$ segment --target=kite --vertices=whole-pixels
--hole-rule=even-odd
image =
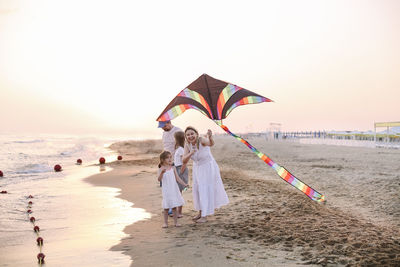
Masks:
[[[216,79],[206,74],[203,74],[184,89],[171,101],[157,119],[157,121],[168,121],[173,119],[184,113],[187,109],[196,109],[212,120],[218,125],[227,133],[234,137],[243,143],[249,148],[261,159],[272,168],[273,168],[280,177],[288,183],[301,191],[314,201],[321,202],[325,201],[325,196],[321,194],[297,178],[283,167],[279,165],[266,155],[258,150],[245,140],[239,136],[231,132],[222,122],[230,113],[233,109],[239,106],[249,104],[255,104],[265,102],[272,102],[272,100],[233,84]]]

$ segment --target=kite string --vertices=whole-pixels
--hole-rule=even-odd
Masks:
[[[277,172],[278,175],[287,182],[307,195],[309,198],[318,202],[322,202],[325,200],[325,196],[321,194],[297,178],[283,167],[276,163],[266,155],[258,150],[248,142],[239,136],[231,132],[226,126],[222,124],[222,120],[219,121],[215,120],[215,123],[220,126],[223,130],[237,139],[244,144],[250,149],[261,159]]]

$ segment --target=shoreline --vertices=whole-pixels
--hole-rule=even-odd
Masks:
[[[9,193],[1,195],[0,204],[0,209],[3,215],[0,221],[0,266],[32,266],[37,264],[37,255],[40,251],[45,254],[46,265],[53,266],[61,266],[77,260],[84,266],[108,266],[113,263],[122,266],[129,265],[131,258],[119,252],[108,251],[109,247],[117,243],[124,236],[123,227],[131,223],[130,217],[125,220],[120,214],[126,214],[125,201],[115,198],[117,189],[96,187],[83,181],[85,177],[109,170],[96,164],[100,156],[110,161],[117,158],[112,151],[104,147],[104,143],[114,142],[118,139],[109,139],[99,136],[93,137],[48,135],[22,136],[10,135],[2,137],[1,141],[4,149],[1,154],[3,170],[5,174],[0,180],[2,188],[6,189]],[[40,236],[44,240],[42,249],[38,247],[36,240]],[[55,172],[53,167],[56,163],[63,167],[61,172]],[[78,158],[83,159],[83,164],[75,164]],[[37,225],[40,229],[38,234],[32,230]],[[33,195],[33,199],[28,199],[29,195]],[[32,213],[27,213],[28,208]]]
[[[133,221],[130,215],[125,221],[120,219],[127,209],[124,205],[126,201],[116,199],[117,189],[96,187],[84,181],[87,177],[94,175],[100,171],[107,176],[108,170],[99,170],[99,166],[93,165],[88,165],[80,167],[66,168],[63,173],[56,174],[43,185],[41,180],[35,181],[30,181],[31,190],[19,197],[15,203],[18,207],[15,212],[22,215],[18,216],[20,224],[15,224],[15,229],[3,229],[15,238],[10,242],[1,244],[0,266],[32,266],[37,264],[36,255],[40,252],[35,240],[39,236],[45,239],[41,252],[45,254],[45,264],[49,266],[62,266],[74,259],[79,259],[80,264],[87,266],[108,266],[112,264],[126,265],[130,262],[130,258],[120,252],[107,251],[109,247],[117,242],[124,236],[122,224],[127,225]],[[23,211],[26,207],[28,193],[33,195],[31,208],[33,213],[27,215]],[[30,216],[36,217],[35,224],[41,228],[38,236],[32,231],[33,225],[29,220]],[[16,196],[15,190],[10,190],[10,196]]]
[[[384,199],[396,193],[396,162],[400,152],[365,148],[333,147],[272,142],[253,138],[248,141],[262,151],[270,151],[269,156],[287,168],[298,177],[325,195],[328,201],[326,205],[321,205],[310,200],[298,190],[285,183],[243,145],[228,137],[218,137],[212,152],[221,169],[221,175],[231,203],[217,211],[206,224],[194,224],[190,218],[195,215],[191,199],[191,189],[184,193],[185,203],[180,228],[171,227],[165,230],[161,229],[161,192],[155,177],[159,151],[161,147],[159,140],[118,142],[110,148],[122,154],[126,160],[109,164],[115,169],[108,173],[95,175],[85,179],[94,185],[121,188],[118,197],[134,203],[133,207],[143,208],[151,214],[151,218],[131,224],[123,230],[128,236],[110,249],[121,251],[132,258],[131,266],[152,265],[169,263],[173,265],[192,266],[204,265],[213,266],[229,266],[233,264],[240,266],[292,266],[300,264],[317,265],[337,264],[342,265],[374,264],[391,265],[400,263],[399,215],[398,200],[393,203],[383,203]],[[389,173],[390,167],[393,173],[384,178],[372,168],[365,167],[378,160],[378,164]],[[370,186],[374,182],[390,191],[376,192],[376,185]],[[360,153],[364,156],[363,161],[358,160]],[[345,194],[350,188],[353,194]]]

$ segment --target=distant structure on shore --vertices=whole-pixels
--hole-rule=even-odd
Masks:
[[[267,130],[267,139],[271,139],[269,138],[276,139],[280,139],[281,137],[281,124],[279,123],[270,123],[269,128]]]
[[[400,148],[400,122],[379,122],[374,124],[375,131],[307,131],[285,132],[281,131],[281,124],[277,123],[271,123],[269,128],[267,130],[265,136],[267,140],[283,140],[298,141],[302,143],[315,144],[325,144],[336,145],[355,146],[378,147]],[[377,132],[377,128],[386,126],[386,130]]]
[[[400,122],[378,122],[374,123],[375,134],[375,136],[374,140],[376,141],[378,136],[378,138],[383,138],[382,135],[383,134],[387,135],[386,136],[387,141],[390,142],[396,141],[399,142],[400,136]],[[386,127],[386,132],[384,131],[377,135],[377,133],[376,129],[380,127]]]

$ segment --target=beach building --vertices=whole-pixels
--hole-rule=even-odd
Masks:
[[[374,135],[374,140],[375,142],[380,141],[384,141],[383,139],[387,139],[385,141],[388,142],[399,142],[400,140],[400,122],[376,122],[378,123],[374,123],[375,134]],[[379,132],[377,132],[377,128],[382,128],[382,127],[386,128],[386,130]]]

